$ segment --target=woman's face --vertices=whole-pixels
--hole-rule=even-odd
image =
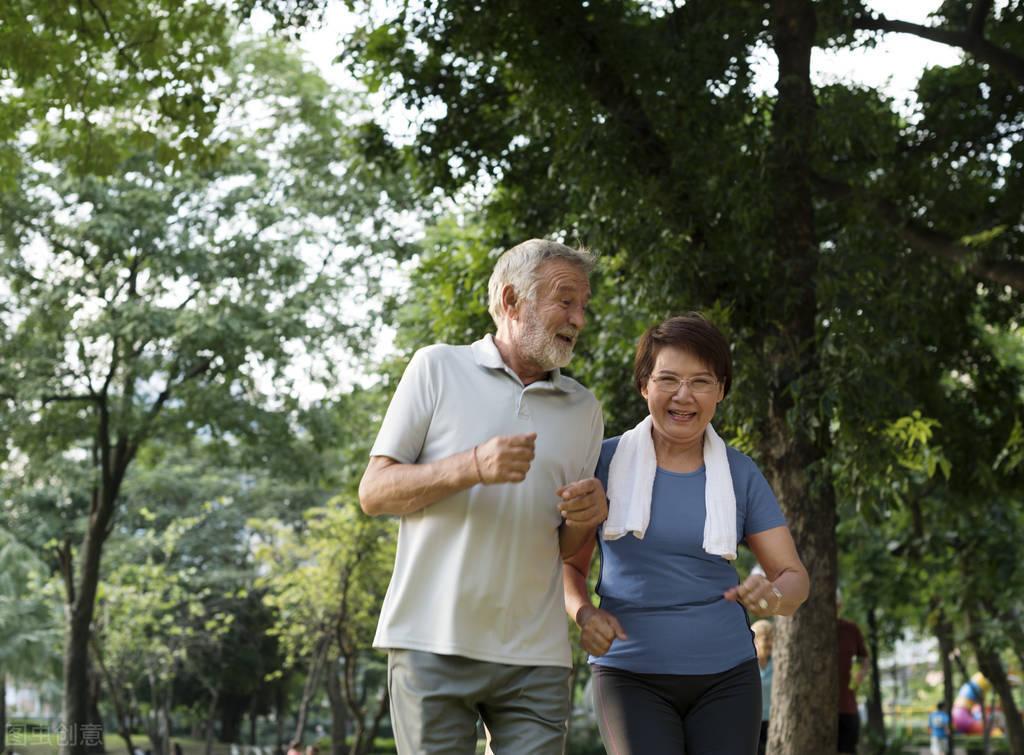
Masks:
[[[713,417],[717,406],[724,396],[724,388],[709,367],[691,353],[675,347],[665,346],[657,352],[651,376],[641,391],[647,402],[649,411],[652,418],[655,436],[673,445],[690,445],[701,441],[706,427]],[[693,391],[702,383],[706,385],[709,380],[715,383],[708,392]],[[684,380],[673,393],[669,390],[674,382]]]

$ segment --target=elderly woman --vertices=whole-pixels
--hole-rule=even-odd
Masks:
[[[567,611],[580,627],[582,647],[590,653],[599,726],[607,751],[619,754],[654,755],[666,753],[751,755],[757,751],[762,705],[759,670],[748,616],[791,615],[807,598],[809,581],[775,496],[752,459],[723,443],[709,423],[731,387],[732,370],[729,346],[719,330],[699,314],[693,313],[652,326],[639,341],[635,361],[634,380],[650,415],[625,435],[604,441],[596,475],[608,490],[609,514],[596,537],[563,564]],[[733,563],[738,542],[746,542],[764,571],[740,582]],[[596,541],[601,549],[600,608],[592,605],[585,582]]]

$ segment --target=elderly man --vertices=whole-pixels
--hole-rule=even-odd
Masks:
[[[567,365],[584,324],[594,261],[590,253],[536,238],[514,247],[499,257],[489,283],[489,308],[497,332],[467,346],[433,345],[417,351],[408,366],[383,421],[358,493],[365,513],[401,516],[396,562],[373,645],[387,650],[392,719],[399,753],[475,753],[476,720],[483,719],[494,754],[561,754],[564,744],[571,662],[561,583],[561,558],[573,555],[608,514],[604,491],[593,475],[603,435],[602,411],[593,394],[559,370]]]

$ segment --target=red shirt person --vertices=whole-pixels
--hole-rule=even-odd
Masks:
[[[860,724],[856,696],[856,692],[864,678],[869,655],[860,629],[854,622],[837,617],[838,678],[839,682],[839,699],[838,703],[839,725],[837,749],[839,753],[856,753]],[[858,658],[859,666],[855,682],[851,686],[851,675],[853,658]]]

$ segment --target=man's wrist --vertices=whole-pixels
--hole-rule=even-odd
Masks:
[[[477,479],[477,484],[484,484],[484,480],[481,469],[478,457],[477,446],[475,445],[472,449],[472,454],[473,464]]]

